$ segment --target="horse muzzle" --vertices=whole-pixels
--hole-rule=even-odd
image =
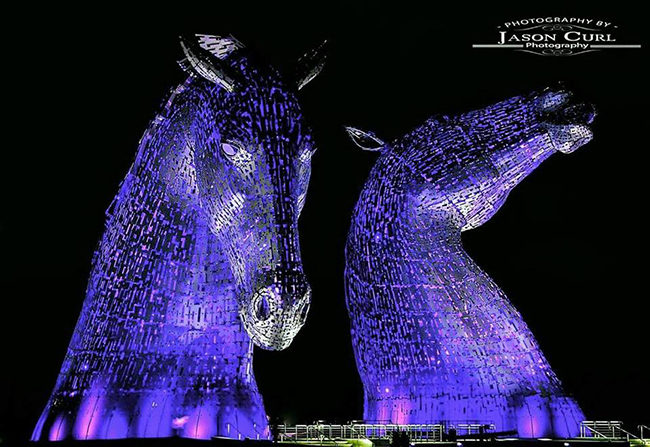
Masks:
[[[263,349],[272,350],[282,350],[288,347],[305,322],[311,301],[311,289],[302,273],[292,274],[290,280],[273,282],[256,288],[245,306],[240,309],[240,315],[245,329],[255,344]]]

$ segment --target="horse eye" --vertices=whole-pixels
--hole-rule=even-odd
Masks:
[[[221,146],[224,153],[229,156],[233,156],[238,152],[238,148],[235,144],[231,143],[225,143],[227,142],[221,144]]]

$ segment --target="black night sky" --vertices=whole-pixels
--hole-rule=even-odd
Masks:
[[[58,6],[5,16],[18,29],[4,43],[6,112],[12,115],[2,159],[3,202],[0,221],[3,350],[0,386],[0,439],[11,444],[27,440],[51,392],[83,301],[91,257],[104,228],[104,213],[135,156],[138,140],[170,89],[185,78],[175,61],[182,58],[177,37],[180,33],[232,34],[287,73],[302,53],[326,39],[330,40],[329,60],[322,74],[301,92],[302,104],[319,149],[314,158],[312,178],[300,226],[304,267],[314,292],[308,322],[286,352],[256,352],[255,371],[268,413],[297,424],[320,419],[343,422],[362,417],[362,391],[352,353],[343,284],[343,248],[352,210],[376,155],[358,150],[346,137],[343,124],[374,131],[387,141],[405,134],[435,113],[456,114],[563,81],[598,108],[593,142],[570,155],[554,155],[515,189],[500,212],[481,228],[463,234],[468,253],[491,275],[523,315],[567,390],[573,393],[589,419],[624,421],[628,427],[650,422],[650,403],[646,253],[647,159],[647,78],[645,50],[612,50],[571,57],[545,57],[511,51],[471,49],[471,44],[497,41],[496,26],[509,19],[553,15],[594,17],[617,23],[621,41],[645,44],[643,16],[612,2],[610,10],[566,9],[538,6],[535,10],[459,8],[453,11],[401,1],[389,7],[368,1],[347,4],[241,4],[229,7],[182,4],[139,11],[112,8],[75,11]]]

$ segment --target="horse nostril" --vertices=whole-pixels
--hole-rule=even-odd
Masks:
[[[303,305],[303,307],[300,312],[299,319],[300,320],[298,321],[305,322],[307,317],[310,306],[308,302],[307,304]]]
[[[304,323],[306,320],[308,312],[309,312],[310,306],[311,289],[307,287],[307,290],[304,295],[301,301],[299,312],[299,320]]]
[[[266,296],[263,292],[257,303],[255,311],[255,316],[258,321],[264,321],[268,319],[270,315],[270,305]]]

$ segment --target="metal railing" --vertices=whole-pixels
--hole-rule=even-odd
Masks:
[[[456,435],[460,437],[469,437],[473,435],[478,435],[483,436],[491,431],[495,431],[495,425],[491,423],[479,422],[465,423],[467,422],[458,422],[448,421],[443,423],[444,430],[447,432],[452,428],[456,430]]]
[[[648,427],[641,425],[638,427],[640,430],[640,437],[622,428],[622,421],[582,421],[580,425],[580,437],[589,437],[609,439],[626,439],[628,442],[631,439],[643,440],[643,427],[648,428]]]
[[[326,440],[336,443],[337,440],[368,439],[390,439],[394,432],[403,432],[407,433],[411,442],[435,442],[443,441],[446,433],[451,429],[457,430],[455,435],[465,437],[476,435],[480,437],[485,435],[488,431],[496,429],[493,424],[444,422],[439,424],[368,424],[364,423],[334,424],[319,423],[308,425],[298,425],[292,426],[278,425],[278,436],[280,441],[321,441]]]
[[[444,440],[451,429],[455,429],[457,437],[467,439],[472,437],[483,438],[495,430],[494,424],[457,422],[448,421],[436,424],[424,424],[358,423],[354,422],[349,424],[338,424],[316,423],[291,426],[285,425],[278,425],[277,430],[279,441],[327,441],[334,444],[356,439],[390,439],[394,432],[403,432],[407,433],[411,442],[438,442]],[[650,431],[650,427],[643,425],[638,426],[641,435],[634,434],[624,429],[621,421],[584,421],[580,422],[579,438],[597,438],[613,440],[645,440],[645,435]]]
[[[344,439],[389,439],[393,432],[400,431],[408,433],[409,437],[412,442],[423,441],[441,441],[443,437],[443,426],[440,424],[416,424],[410,425],[388,424],[349,424],[345,425],[335,424],[315,424],[311,425],[297,425],[293,426],[281,425],[278,426],[278,432],[280,440],[285,441],[297,441],[320,440],[327,439],[333,441]]]
[[[621,439],[625,437],[622,434],[622,421],[582,421],[580,424],[580,437],[593,437],[611,439]]]

